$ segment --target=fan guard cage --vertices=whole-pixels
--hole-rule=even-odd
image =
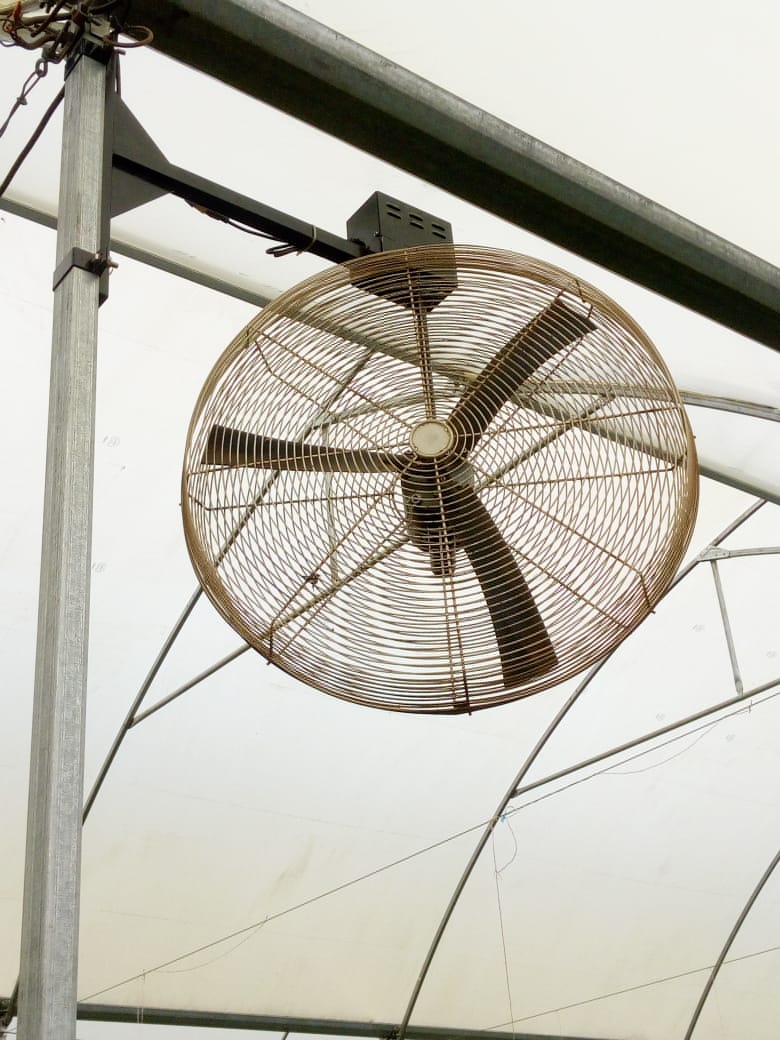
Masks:
[[[210,374],[195,408],[186,446],[182,499],[186,542],[202,585],[216,607],[249,644],[287,672],[335,697],[387,709],[434,713],[471,711],[532,694],[578,673],[621,642],[653,607],[668,586],[690,538],[698,496],[695,450],[684,407],[661,357],[632,319],[604,294],[555,267],[501,250],[441,245],[376,254],[318,273],[270,303],[234,340]],[[456,544],[448,573],[410,537],[407,495],[398,472],[320,471],[288,458],[285,469],[272,468],[257,454],[237,465],[209,457],[209,442],[221,428],[300,444],[302,456],[316,446],[325,452],[409,454],[412,434],[428,419],[446,420],[506,344],[521,338],[541,320],[547,340],[565,323],[556,348],[542,350],[519,385],[501,387],[492,416],[468,455],[470,487],[482,504],[471,525],[494,524],[527,586],[550,641],[529,641],[522,653],[529,666],[519,681],[508,681],[497,643],[498,611],[511,612],[511,573],[503,578],[497,561],[490,582],[507,585],[500,608],[486,609],[486,594],[469,554]]]

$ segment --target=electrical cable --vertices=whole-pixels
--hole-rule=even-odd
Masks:
[[[16,174],[31,151],[41,136],[46,126],[63,100],[65,91],[64,85],[58,92],[48,107],[33,133],[17,157],[0,185],[0,198],[4,195]]]
[[[272,241],[279,241],[275,236],[244,225],[232,218],[223,217],[212,211],[206,211],[208,215],[225,223],[229,226],[250,235]]]
[[[317,241],[318,233],[316,226],[311,226],[311,239],[303,246],[298,246],[281,239],[277,236],[248,226],[243,223],[209,208],[192,202],[187,203],[202,214],[227,225],[246,234],[277,243],[266,250],[267,254],[277,259],[293,254],[300,255],[310,250]]]

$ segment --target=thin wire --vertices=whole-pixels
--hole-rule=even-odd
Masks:
[[[736,695],[676,721],[671,724],[619,745],[615,745],[604,751],[549,774],[535,781],[520,785],[514,791],[513,798],[517,798],[533,790],[569,776],[638,747],[643,746],[670,733],[686,730],[695,723],[714,717],[737,704],[752,704],[752,698],[764,692],[780,686],[780,677],[760,685],[741,695]]]
[[[89,1000],[138,980],[144,974],[151,974],[165,969],[185,959],[256,930],[266,924],[300,910],[362,882],[437,849],[485,827],[488,821],[483,821],[400,858],[266,917],[175,957],[141,973],[126,978],[121,981],[89,995],[81,999]],[[669,739],[662,744],[641,750],[621,762],[589,774],[539,797],[507,811],[504,815],[506,819],[522,810],[608,772],[615,767],[656,751],[661,747],[687,737],[687,733]],[[780,689],[759,701],[725,715],[723,719],[748,711],[780,696]],[[514,857],[503,867],[502,871],[513,861]],[[706,728],[712,728],[713,723],[707,723]]]
[[[667,764],[688,752],[708,735],[710,731],[721,723],[724,719],[719,719],[712,722],[707,726],[703,727],[703,731],[688,745],[675,753],[660,761],[652,763],[644,768],[633,770],[623,770],[613,769],[608,775],[617,776],[637,775],[643,773],[648,772]]]
[[[201,969],[227,956],[256,936],[267,922],[266,918],[251,931],[230,948],[201,963],[189,967],[167,970],[163,970],[163,974],[176,974],[185,973]]]
[[[316,244],[318,236],[317,228],[312,224],[312,237],[308,243],[300,247],[288,242],[276,235],[253,228],[233,218],[228,217],[212,209],[191,202],[187,204],[199,212],[232,228],[249,235],[273,242],[278,244],[267,249],[266,253],[276,258],[281,258],[294,253],[299,255],[308,251]]]
[[[494,870],[494,874],[501,940],[504,964],[510,1020],[512,1023],[512,1031],[513,1037],[515,1032],[514,1027],[514,1014],[513,1009],[509,966],[505,934],[500,888],[500,873],[497,866],[496,852],[495,847],[495,829],[491,836],[492,853]]]
[[[724,715],[714,723],[707,722],[696,728],[674,736],[663,742],[646,749],[641,750],[625,759],[579,778],[554,790],[543,794],[518,806],[506,810],[504,815],[508,817],[525,808],[529,807],[599,776],[610,775],[614,776],[631,775],[628,771],[618,771],[620,766],[633,761],[645,755],[650,754],[703,729],[710,729],[721,722],[740,714],[749,714],[752,708],[757,708],[780,695],[780,688],[761,700],[738,708]],[[665,764],[669,759],[655,765],[651,768]],[[690,750],[690,747],[683,750]]]
[[[391,862],[334,887],[260,920],[250,924],[175,957],[152,968],[147,968],[144,973],[135,974],[82,998],[87,1001],[138,980],[144,974],[153,974],[181,961],[256,929],[266,924],[318,902],[323,899],[341,892],[353,886],[446,845],[458,839],[481,829],[485,825],[483,821]]]
[[[720,971],[734,942],[744,923],[762,892],[766,884],[772,876],[780,860],[780,850],[778,850],[753,890],[733,926],[711,970],[693,1014],[683,1040],[690,1040],[695,1030],[701,1014]]]
[[[517,838],[511,823],[510,814],[506,813],[501,818],[501,822],[506,824],[512,836],[514,847],[512,855],[509,859],[498,871],[499,874],[503,873],[515,860],[518,854],[519,848]]]
[[[538,1012],[515,1019],[514,1023],[504,1022],[490,1026],[489,1031],[498,1030],[515,1024],[529,1021],[538,1018],[587,1005],[592,1003],[674,981],[707,971],[711,971],[714,965],[702,966],[609,992]],[[731,964],[780,951],[780,945],[774,945],[724,960],[724,964]]]

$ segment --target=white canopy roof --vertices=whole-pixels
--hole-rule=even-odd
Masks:
[[[526,778],[532,783],[735,697],[735,660],[743,700],[511,799],[459,902],[420,995],[411,1025],[565,1037],[682,1039],[712,964],[779,845],[778,780],[780,561],[780,356],[147,49],[123,61],[123,98],[170,160],[333,232],[377,188],[452,221],[456,238],[537,255],[573,271],[611,294],[651,334],[686,397],[705,476],[687,575],[584,689]],[[489,712],[454,718],[401,716],[355,707],[308,689],[246,652],[129,730],[84,830],[79,998],[91,1004],[256,1017],[328,1032],[326,1021],[400,1023],[429,944],[477,839],[528,755],[577,682]],[[778,13],[756,0],[738,11],[700,2],[631,13],[610,0],[540,9],[508,2],[369,5],[351,0],[311,0],[297,8],[779,265],[774,201],[778,148],[771,107]],[[216,357],[254,312],[255,306],[121,257],[101,314],[86,779],[88,791],[142,681],[197,586],[180,531],[179,484],[184,437],[197,394]],[[4,751],[0,764],[4,827],[0,888],[0,996],[9,996],[17,975],[50,349],[52,232],[7,211],[0,216],[5,377],[0,384],[5,483],[0,509],[0,618]],[[162,199],[114,220],[114,237],[234,284],[238,295],[272,296],[326,264],[311,256],[269,258],[264,243],[207,219],[174,199]],[[696,1040],[776,1034],[780,875],[771,877],[730,951],[696,1029]],[[242,646],[201,596],[150,688],[147,709]],[[7,195],[15,206],[55,212],[59,130],[51,126]],[[727,553],[775,547],[774,553],[725,556],[716,562],[735,659],[731,658],[711,560],[700,552],[762,499],[767,499],[718,546]],[[35,93],[0,144],[0,167],[8,166],[45,103]],[[30,70],[30,55],[7,50],[0,65],[0,96],[11,99]],[[104,1035],[106,1028],[82,1024],[79,1036]]]

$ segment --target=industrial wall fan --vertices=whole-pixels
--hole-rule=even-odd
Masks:
[[[690,537],[698,494],[695,453],[685,411],[663,361],[634,321],[602,293],[552,266],[503,251],[443,244],[379,253],[334,267],[305,281],[270,304],[238,335],[212,371],[196,405],[186,447],[182,498],[187,544],[200,580],[215,606],[249,643],[285,671],[339,698],[390,709],[439,713],[471,711],[529,695],[579,672],[619,643],[650,611],[670,581]]]

